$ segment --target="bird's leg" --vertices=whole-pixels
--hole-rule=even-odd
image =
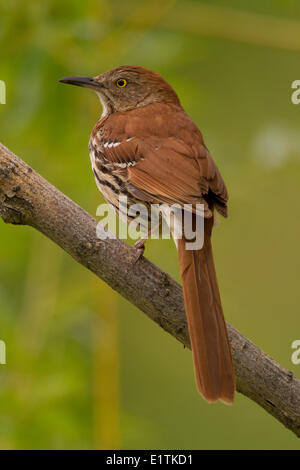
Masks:
[[[134,247],[137,251],[137,255],[134,261],[135,264],[143,255],[145,250],[145,244],[151,234],[156,232],[157,227],[161,228],[161,219],[158,224],[154,226],[154,229],[150,228],[151,229],[134,244]]]
[[[134,244],[134,248],[136,249],[137,253],[136,258],[135,256],[134,263],[135,263],[142,257],[145,250],[145,244],[148,238],[149,233],[148,233],[142,237]]]

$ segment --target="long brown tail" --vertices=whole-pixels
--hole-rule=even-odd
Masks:
[[[220,298],[213,258],[212,248],[210,239],[213,222],[213,218],[205,219],[204,244],[201,250],[194,251],[186,249],[186,242],[184,238],[178,240],[178,256],[183,287],[184,299],[193,356],[197,387],[201,395],[209,402],[214,402],[219,399],[228,404],[232,403],[234,399],[235,383],[235,378],[230,346]]]

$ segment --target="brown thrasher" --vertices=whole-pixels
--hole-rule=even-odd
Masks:
[[[202,249],[187,250],[184,236],[177,240],[178,256],[183,287],[185,306],[194,362],[195,373],[198,390],[207,401],[214,402],[219,399],[226,403],[232,403],[234,398],[235,378],[231,353],[217,282],[210,239],[214,220],[214,208],[226,218],[228,194],[221,176],[203,140],[201,133],[189,116],[185,113],[173,88],[159,74],[138,66],[121,66],[93,78],[81,77],[68,77],[60,80],[61,82],[90,88],[96,92],[103,107],[102,115],[92,131],[89,143],[90,154],[93,172],[99,189],[107,201],[118,210],[120,195],[126,195],[130,205],[142,201],[146,203],[191,204],[200,203],[204,204],[204,243]]]

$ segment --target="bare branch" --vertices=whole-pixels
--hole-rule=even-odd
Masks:
[[[100,240],[96,236],[96,220],[39,175],[9,150],[0,143],[0,215],[6,223],[30,225],[51,239],[77,261],[94,273],[141,310],[165,330],[186,346],[190,348],[181,287],[168,275],[143,257],[134,265],[135,251],[122,241],[115,239]],[[257,403],[299,437],[300,433],[300,381],[289,371],[282,367],[236,330],[228,324],[229,333],[233,354],[237,379],[237,390]]]

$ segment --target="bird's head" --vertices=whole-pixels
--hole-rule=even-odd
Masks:
[[[103,114],[106,115],[115,112],[121,112],[156,103],[170,103],[180,105],[177,95],[171,86],[158,74],[154,72],[138,66],[130,66],[128,65],[115,68],[93,78],[85,77],[67,77],[60,80],[60,82],[89,88],[96,92],[99,97],[103,107]]]

